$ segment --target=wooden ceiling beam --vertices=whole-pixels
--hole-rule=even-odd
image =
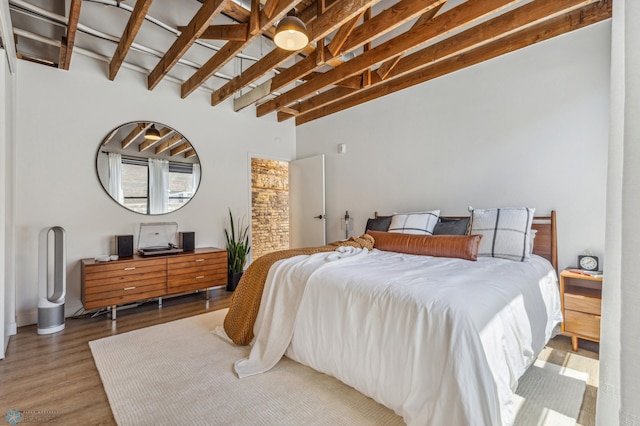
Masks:
[[[402,56],[402,53],[396,56],[387,60],[380,65],[376,71],[381,78],[385,79],[391,70],[398,62]],[[412,27],[422,26],[432,19],[437,13],[441,7],[429,11],[421,15],[421,17],[416,21]]]
[[[544,8],[542,2],[538,1],[521,7],[435,44],[418,51],[405,58],[398,58],[397,65],[389,77],[395,78],[419,68],[446,59],[451,56],[462,53],[466,50],[476,47],[482,44],[485,37],[494,38],[503,37],[514,31],[514,25],[519,30],[536,23],[540,19],[548,17],[549,10]],[[354,94],[336,88],[329,90],[300,102],[297,106],[301,114],[305,114],[316,109]],[[375,86],[382,83],[383,79],[378,73],[374,73],[369,82],[369,86]]]
[[[359,89],[362,87],[363,83],[363,75],[357,75],[355,76],[349,77],[336,83],[336,86],[353,89]]]
[[[400,1],[354,29],[342,47],[342,52],[349,52],[394,29],[426,11],[437,9],[447,0],[402,0]],[[234,101],[234,110],[237,111],[292,83],[318,68],[316,56],[318,52],[314,52],[307,57],[275,76],[271,80],[248,92]],[[325,50],[325,62],[336,66],[344,61],[332,62],[336,59],[329,51]]]
[[[189,158],[193,157],[197,155],[195,151],[196,150],[192,148],[186,151],[184,156],[185,158]]]
[[[593,24],[610,18],[612,13],[612,0],[602,0],[539,23],[490,42],[439,62],[427,64],[422,68],[410,73],[383,81],[374,73],[372,78],[376,77],[381,83],[368,89],[340,96],[337,89],[325,92],[306,101],[298,105],[301,114],[296,117],[296,125],[300,125],[335,113],[436,78],[486,61],[569,32],[580,29]],[[339,96],[335,102],[327,102],[323,106],[305,111],[305,102],[310,101],[321,104],[323,94],[326,98]]]
[[[224,15],[236,22],[240,24],[248,24],[250,17],[250,12],[233,1],[230,1],[225,4],[225,7],[222,13]],[[275,27],[267,29],[261,34],[269,39],[273,39],[275,32]]]
[[[178,37],[148,76],[148,87],[151,91],[177,62],[208,27],[211,21],[223,11],[224,5],[228,0],[205,0],[186,28]]]
[[[271,18],[273,17],[278,5],[279,1],[280,0],[267,0],[264,5],[263,8],[263,13],[267,16],[265,17]]]
[[[129,146],[153,124],[151,123],[138,123],[132,131],[122,140],[121,145],[121,149],[125,149]]]
[[[170,150],[170,155],[171,157],[176,156],[187,151],[192,148],[190,144],[187,142],[185,142]]]
[[[158,140],[146,140],[138,146],[138,148],[139,152],[143,152],[148,149],[157,144],[162,143],[163,139],[173,134],[174,130],[166,127],[159,130],[160,135],[160,139]]]
[[[227,83],[218,90],[212,93],[211,100],[213,107],[231,96],[237,91],[250,84],[287,60],[297,53],[280,49],[274,49],[250,67],[244,72]],[[310,43],[328,35],[343,24],[357,15],[362,10],[368,8],[378,0],[340,0],[315,20],[308,25],[308,31],[310,35]]]
[[[179,134],[176,133],[158,146],[156,147],[155,152],[156,154],[160,154],[165,151],[172,148],[183,140],[183,136]]]
[[[117,129],[112,130],[112,132],[106,137],[102,143],[102,146],[106,146],[114,137],[118,132],[119,128],[115,128]]]
[[[200,35],[200,39],[217,40],[246,41],[248,36],[248,23],[237,23],[239,24],[217,25],[211,25]],[[187,28],[183,26],[178,26],[178,30],[182,32]]]
[[[60,69],[69,70],[71,58],[75,40],[81,7],[82,0],[72,0],[71,2],[68,20],[66,37],[63,37],[60,48],[59,63],[58,65]]]
[[[413,27],[408,31],[386,42],[381,44],[343,64],[338,66],[316,78],[292,89],[275,98],[257,106],[256,111],[258,117],[279,109],[308,96],[315,92],[353,75],[360,73],[385,60],[414,48],[430,40],[458,29],[517,2],[517,0],[470,0],[438,16],[419,27]],[[369,22],[375,21],[373,17]]]
[[[138,0],[136,3],[121,37],[112,59],[109,64],[109,80],[114,80],[137,34],[142,25],[153,0]]]
[[[246,41],[229,41],[217,52],[185,82],[181,85],[181,97],[185,98],[212,76],[247,46],[253,42],[258,37],[264,29],[272,27],[274,23],[286,15],[286,13],[297,5],[302,0],[283,0],[279,2],[274,12],[272,17],[268,17],[264,12],[259,10],[260,4],[259,0],[252,0],[253,13],[249,25],[249,32]]]
[[[344,24],[340,27],[327,47],[332,56],[338,56],[342,54],[341,50],[345,43],[348,37],[349,37],[364,14],[368,9],[362,11],[349,21]]]
[[[292,115],[282,111],[278,111],[277,114],[277,118],[278,122],[286,121],[287,120],[291,118],[295,118],[295,115]]]

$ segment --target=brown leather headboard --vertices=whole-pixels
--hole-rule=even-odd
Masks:
[[[535,216],[532,227],[537,231],[534,243],[533,253],[547,259],[557,271],[558,267],[557,254],[557,240],[556,217],[556,211],[552,210],[549,216]],[[464,218],[467,216],[441,216],[446,219],[459,219]],[[377,218],[388,217],[386,216],[379,215],[376,211],[373,217]]]

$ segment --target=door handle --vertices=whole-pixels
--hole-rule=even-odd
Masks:
[[[314,216],[314,218],[319,219],[323,219],[327,216],[323,214],[320,215],[316,216]]]

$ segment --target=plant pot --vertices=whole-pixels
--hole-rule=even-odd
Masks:
[[[229,272],[228,275],[228,281],[226,289],[228,291],[234,291],[236,288],[243,274],[243,272]]]

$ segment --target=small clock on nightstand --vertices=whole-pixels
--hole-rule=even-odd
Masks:
[[[590,271],[598,271],[599,264],[598,257],[590,255],[578,255],[578,265],[580,269]]]

